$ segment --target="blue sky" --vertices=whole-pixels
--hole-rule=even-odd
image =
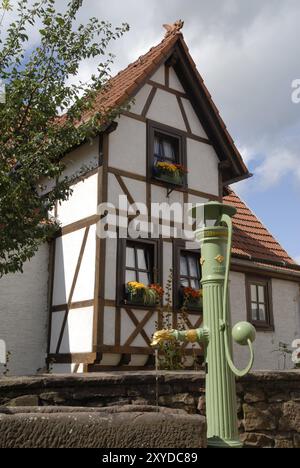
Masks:
[[[258,217],[293,258],[298,259],[300,264],[300,257],[299,253],[300,249],[299,235],[300,231],[300,219],[299,215],[300,199],[300,185],[297,187],[291,175],[287,175],[281,178],[279,187],[272,187],[266,190],[259,190],[251,189],[241,192],[241,196],[247,204],[255,213]],[[249,165],[250,171],[255,172],[255,166],[250,163]],[[238,184],[232,188],[238,191]],[[251,182],[255,184],[255,176]]]
[[[292,102],[292,82],[300,77],[300,42],[299,38],[300,0],[252,0],[248,2],[240,0],[128,0],[85,0],[78,21],[84,21],[91,16],[110,21],[116,26],[125,21],[130,24],[130,32],[114,44],[112,51],[116,56],[113,72],[117,72],[161,40],[165,32],[161,25],[181,19],[185,21],[183,34],[198,68],[226,124],[254,178],[232,186],[252,209],[289,253],[300,262],[300,244],[299,240],[300,224],[299,214],[300,208],[300,105]],[[79,77],[85,81],[97,67],[97,63],[92,60],[83,62]],[[31,31],[29,48],[37,39],[37,31]],[[57,4],[61,8],[68,0],[60,0]]]

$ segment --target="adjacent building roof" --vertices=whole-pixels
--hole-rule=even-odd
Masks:
[[[237,209],[237,213],[233,219],[234,228],[233,241],[233,256],[247,260],[252,260],[262,264],[273,265],[280,268],[300,270],[300,268],[282,247],[262,223],[238,196],[232,190],[228,190],[228,195],[223,198],[224,203],[232,205]]]

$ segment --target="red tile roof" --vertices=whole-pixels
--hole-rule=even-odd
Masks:
[[[109,80],[107,88],[101,91],[96,98],[94,108],[98,111],[104,112],[113,107],[123,105],[125,101],[131,99],[141,86],[156,70],[163,61],[167,59],[170,52],[180,36],[182,37],[182,35],[178,29],[174,29],[171,33],[167,33],[164,39],[156,46],[152,48],[144,55],[140,57],[134,62],[128,65],[125,69],[121,71],[114,77]],[[92,117],[94,112],[92,109],[89,113],[84,115],[84,119]]]
[[[260,260],[263,265],[265,260],[265,264],[273,263],[293,269],[300,269],[300,268],[282,247],[278,242],[255,215],[237,195],[231,189],[228,195],[223,198],[224,203],[232,205],[237,209],[237,213],[233,219],[234,228],[233,241],[233,256],[241,257],[245,259]]]

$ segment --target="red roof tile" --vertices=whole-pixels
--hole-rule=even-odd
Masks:
[[[237,195],[231,189],[229,194],[223,198],[224,203],[232,205],[237,209],[237,213],[233,219],[234,230],[233,239],[233,255],[247,259],[259,260],[263,263],[273,263],[293,269],[298,269],[300,268],[282,247],[278,242],[255,215]]]
[[[174,29],[174,31],[166,35],[166,36],[157,46],[153,47],[144,55],[140,57],[134,62],[128,65],[128,67],[121,71],[108,82],[107,88],[101,91],[96,98],[94,106],[95,110],[104,112],[113,107],[124,104],[124,102],[132,97],[138,90],[141,84],[155,72],[159,64],[165,60],[180,36],[182,36],[179,30]],[[84,119],[89,118],[93,115],[94,111],[92,109],[89,113],[84,115]]]

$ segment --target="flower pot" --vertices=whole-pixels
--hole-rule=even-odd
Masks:
[[[180,292],[180,305],[181,307],[185,306],[185,307],[188,311],[189,309],[202,311],[203,307],[203,299],[200,295],[200,297],[189,297],[187,300],[185,297],[183,289],[181,289]]]
[[[156,305],[158,301],[157,294],[155,291],[149,288],[145,288],[147,289],[139,289],[134,292],[127,289],[126,290],[126,302],[135,305],[143,306],[147,306],[151,307]]]
[[[177,185],[182,186],[183,184],[183,176],[181,176],[178,172],[173,174],[169,173],[170,172],[164,171],[154,170],[154,177],[158,180],[160,180],[167,183],[171,185]]]
[[[134,291],[130,290],[127,287],[126,289],[126,303],[129,303],[135,305],[144,305],[144,289],[138,289]]]
[[[187,309],[192,309],[202,311],[203,307],[203,301],[202,297],[198,298],[192,299],[194,298],[192,298],[187,301],[186,305]]]

